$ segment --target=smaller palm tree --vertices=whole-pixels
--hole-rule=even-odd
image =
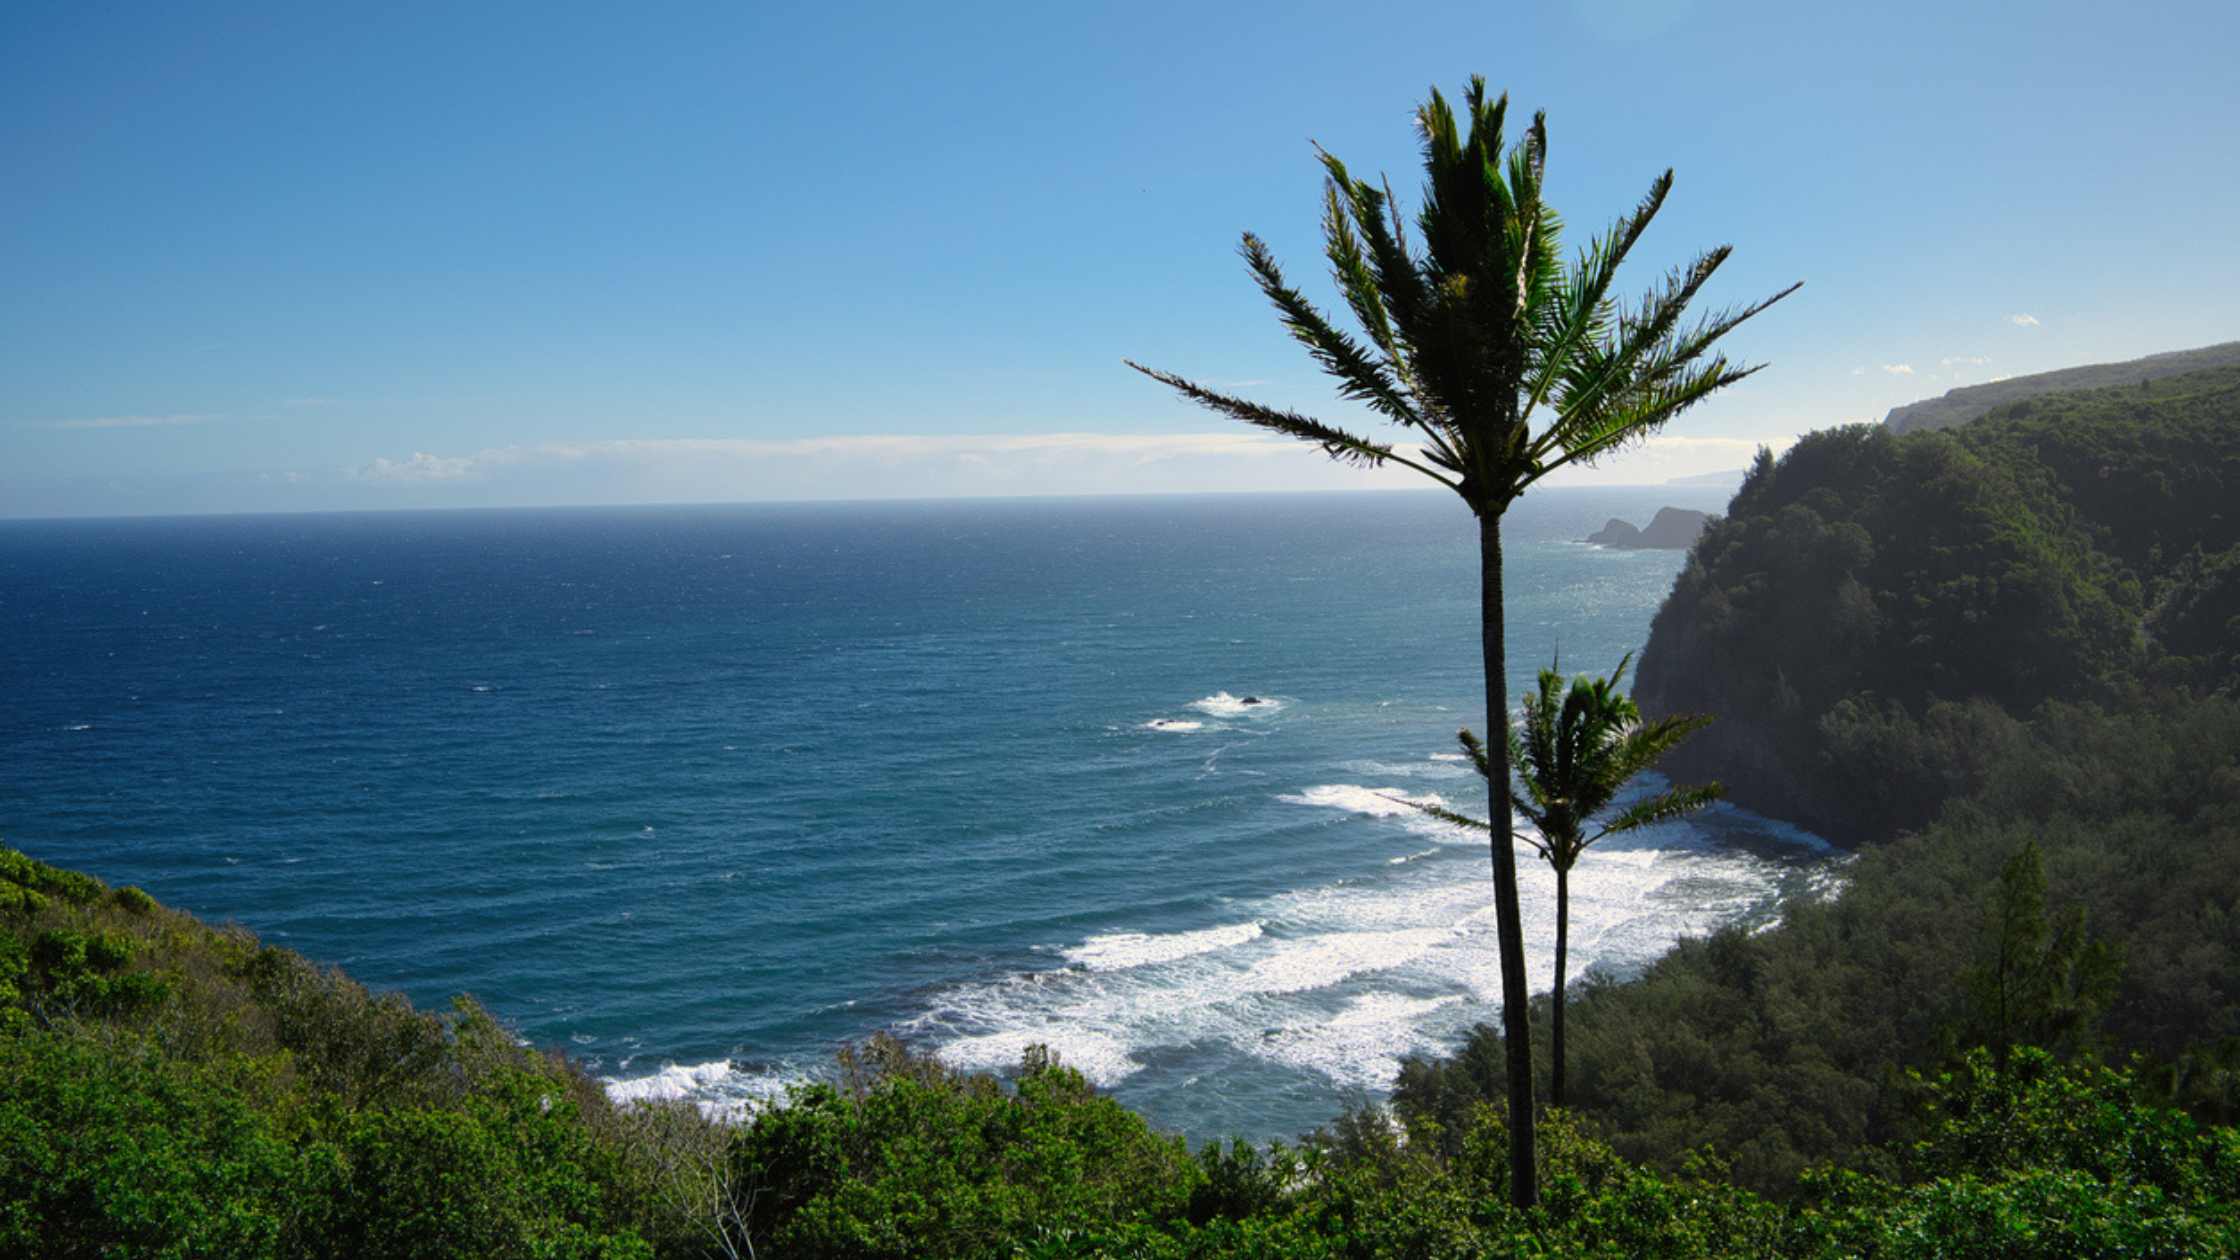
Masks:
[[[1711,721],[1708,716],[1672,716],[1649,723],[1619,685],[1631,659],[1630,653],[1607,679],[1582,674],[1566,682],[1556,667],[1539,671],[1537,692],[1527,697],[1517,720],[1507,728],[1508,763],[1516,776],[1509,793],[1514,813],[1537,831],[1515,833],[1551,864],[1556,876],[1556,937],[1553,993],[1551,1102],[1560,1108],[1566,1101],[1565,1010],[1570,872],[1586,849],[1601,839],[1690,813],[1724,794],[1720,783],[1670,788],[1612,811],[1617,799],[1636,777],[1688,735]],[[1494,771],[1484,743],[1465,729],[1457,737],[1479,774],[1491,781]],[[1448,822],[1491,832],[1491,824],[1437,806],[1416,806]]]

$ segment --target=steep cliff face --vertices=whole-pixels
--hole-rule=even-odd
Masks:
[[[2234,684],[2240,593],[2240,369],[2227,368],[2130,388],[2044,396],[1998,410],[1964,429],[1899,435],[1875,425],[1810,434],[1777,463],[1762,458],[1723,517],[1702,536],[1657,619],[1640,664],[1636,696],[1650,713],[1707,712],[1719,719],[1675,754],[1667,768],[1684,777],[1722,777],[1738,801],[1852,844],[1925,824],[1945,797],[1972,784],[1980,765],[2017,722],[2048,701],[2090,701],[2152,685],[2213,689]]]

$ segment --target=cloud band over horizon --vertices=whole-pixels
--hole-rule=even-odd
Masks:
[[[668,503],[1429,488],[1423,476],[1399,466],[1368,470],[1337,464],[1311,446],[1274,434],[1245,431],[1136,435],[1081,432],[997,435],[830,435],[786,439],[720,438],[626,439],[521,444],[456,455],[422,450],[328,471],[276,471],[67,484],[0,483],[0,516],[144,514],[186,511],[187,494],[221,490],[226,511],[244,512],[486,506],[541,507]],[[1588,472],[1559,474],[1558,483],[1648,484],[1747,467],[1760,441],[1657,435]]]

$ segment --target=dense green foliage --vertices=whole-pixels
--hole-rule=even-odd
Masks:
[[[1979,1054],[1943,1077],[1912,1082],[1924,1137],[1892,1156],[1893,1175],[1817,1174],[1793,1204],[1773,1203],[1734,1186],[1715,1164],[1699,1163],[1668,1177],[1623,1159],[1559,1113],[1542,1127],[1543,1200],[1522,1212],[1506,1202],[1508,1132],[1497,1109],[1479,1104],[1444,1126],[1425,1117],[1402,1129],[1375,1108],[1351,1113],[1298,1148],[1210,1145],[1193,1160],[1042,1055],[1030,1055],[1012,1091],[880,1043],[849,1063],[844,1084],[818,1087],[756,1121],[734,1146],[732,1194],[754,1254],[811,1257],[1137,1257],[1179,1260],[1373,1260],[1384,1257],[1713,1257],[2208,1255],[2240,1246],[2240,1137],[2140,1103],[2122,1074],[2061,1069],[2039,1051],[2020,1051],[2006,1072]]]
[[[526,1050],[469,1002],[448,1019],[418,1012],[398,996],[375,996],[337,972],[164,909],[137,888],[115,889],[0,848],[0,1185],[0,1254],[42,1257],[181,1256],[650,1257],[656,1242],[694,1230],[693,1221],[664,1208],[660,1171],[638,1155],[601,1090],[562,1061]]]
[[[1676,773],[1719,775],[1741,802],[1851,844],[1925,825],[1948,798],[1982,788],[2016,730],[2049,701],[2099,704],[2120,712],[2168,707],[2171,696],[2231,690],[2240,675],[2240,367],[2223,368],[2125,389],[2044,396],[2012,404],[1964,428],[1903,436],[1868,425],[1807,435],[1778,463],[1763,457],[1723,518],[1708,529],[1657,620],[1640,668],[1636,697],[1647,712],[1712,713],[1717,723],[1673,759]]]
[[[1727,778],[1750,804],[1863,844],[1837,899],[1790,907],[1777,930],[1687,942],[1630,984],[1590,983],[1572,1004],[1572,1106],[1625,1155],[1671,1169],[1707,1144],[1762,1193],[1794,1194],[1805,1170],[1833,1161],[1886,1172],[1919,1123],[1905,1073],[1943,1071],[1972,1046],[1999,1056],[2034,1045],[2073,1063],[2135,1059],[2142,1095],[2224,1124],[2240,1112],[2240,703],[2233,695],[2240,622],[2240,368],[2120,390],[2034,399],[1952,432],[1837,431],[1809,436],[1779,463],[1763,458],[1726,518],[1709,530],[1658,621],[1638,693],[1670,708],[1717,710],[1720,720],[1666,763]],[[1483,1047],[1449,1061],[1409,1065],[1398,1099],[1406,1109],[1449,1115],[1482,1093]]]
[[[0,1254],[33,1257],[973,1257],[1297,1260],[1476,1257],[2194,1256],[2240,1249],[2240,1136],[2140,1101],[2150,1091],[2128,1077],[2019,1048],[2005,1069],[1981,1051],[1941,1075],[1904,1082],[1916,1135],[1884,1152],[1884,1173],[1813,1172],[1788,1203],[1755,1196],[1715,1162],[1683,1161],[1664,1173],[1627,1158],[1559,1112],[1542,1125],[1542,1201],[1522,1212],[1507,1203],[1509,1135],[1500,1109],[1475,1103],[1399,1125],[1378,1109],[1355,1110],[1298,1146],[1211,1145],[1192,1155],[1037,1049],[1009,1082],[950,1070],[885,1038],[843,1053],[835,1077],[734,1125],[672,1107],[616,1108],[563,1061],[524,1049],[472,1004],[437,1019],[235,931],[216,931],[123,890],[0,850],[0,1157]]]

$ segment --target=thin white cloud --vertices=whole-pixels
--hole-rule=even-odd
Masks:
[[[1902,364],[1883,365],[1881,369],[1885,374],[1900,375],[1914,375],[1914,370],[1910,365]]]
[[[2018,327],[2030,327],[2039,325],[2039,320],[2034,316],[2027,314],[2017,314],[2008,317],[2008,322]]]
[[[1662,433],[1650,437],[1634,450],[1645,453],[1677,456],[1707,454],[1718,456],[1739,455],[1747,459],[1752,458],[1759,447],[1771,445],[1781,450],[1794,441],[1793,437],[1774,438],[1693,437]]]
[[[1146,435],[1079,433],[1004,435],[836,435],[786,439],[631,439],[488,449],[458,462],[483,470],[542,463],[575,464],[591,462],[654,463],[696,461],[756,464],[772,461],[813,461],[826,464],[889,467],[908,464],[959,464],[982,467],[1067,464],[1090,461],[1136,465],[1187,457],[1254,457],[1288,454],[1300,447],[1279,437],[1244,432]]]
[[[473,458],[441,458],[416,451],[409,459],[397,463],[382,457],[364,468],[351,471],[350,475],[364,480],[405,484],[461,481],[479,475],[478,461]]]
[[[1766,437],[1695,437],[1661,432],[1606,459],[1591,468],[1576,467],[1553,474],[1549,483],[1561,485],[1604,484],[1649,485],[1725,472],[1739,473],[1749,467],[1761,446],[1783,453],[1795,440],[1794,436]]]
[[[875,459],[942,457],[991,453],[1028,453],[1048,456],[1078,453],[1155,457],[1181,453],[1253,453],[1283,448],[1283,441],[1247,432],[1146,435],[1079,433],[1001,435],[837,435],[777,440],[755,439],[646,439],[506,448],[508,452],[541,453],[569,459],[604,453],[629,455],[687,454],[744,457],[767,456],[836,456]]]
[[[1377,471],[1341,465],[1308,444],[1250,430],[1172,434],[836,435],[781,439],[636,439],[512,446],[447,458],[420,451],[405,459],[380,459],[344,474],[357,484],[432,489],[475,487],[479,496],[501,502],[676,502],[769,499],[1097,494],[1318,489],[1419,488],[1429,485],[1419,473],[1393,464]],[[1559,481],[1648,484],[1747,466],[1766,439],[1658,434],[1596,463],[1568,471]]]
[[[164,416],[121,416],[76,418],[62,420],[29,422],[36,426],[63,429],[97,429],[154,427],[197,424],[223,418],[213,414],[177,414]]]
[[[1944,358],[1941,365],[1947,367],[1960,366],[1982,366],[1992,362],[1988,357],[1982,357],[1957,356]]]
[[[838,435],[780,439],[639,439],[512,446],[449,457],[416,450],[409,458],[380,458],[342,474],[358,486],[431,487],[474,485],[499,499],[556,502],[659,502],[802,498],[921,497],[1270,489],[1421,484],[1405,469],[1371,473],[1340,467],[1309,446],[1273,435],[1245,431],[1149,435],[1080,433],[1008,435]]]

